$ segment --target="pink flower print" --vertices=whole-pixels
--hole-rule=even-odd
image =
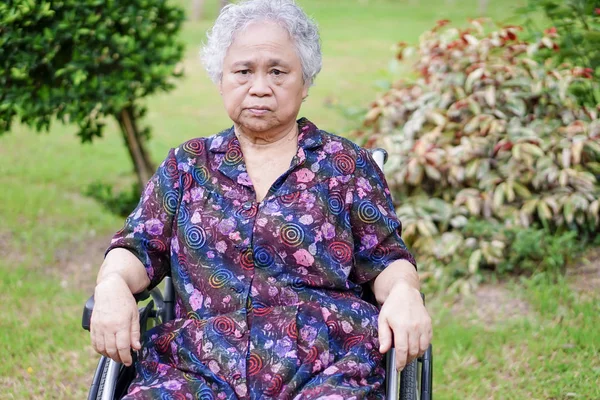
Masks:
[[[214,360],[210,360],[208,364],[209,368],[214,374],[218,374],[220,371],[220,369],[218,363]]]
[[[158,236],[162,234],[164,225],[163,224],[160,220],[156,219],[149,219],[145,224],[146,229],[149,234],[153,236]]]
[[[308,214],[301,216],[299,220],[300,222],[301,223],[305,225],[309,225],[313,223],[314,221],[312,215]]]
[[[345,321],[342,321],[341,324],[342,330],[347,334],[352,332],[353,331],[353,327],[352,326],[349,322]]]
[[[211,259],[215,258],[215,253],[213,251],[209,251],[207,252],[207,256],[210,260]]]
[[[321,230],[325,239],[330,240],[334,238],[335,236],[335,226],[328,222],[326,222],[322,225]]]
[[[247,386],[244,384],[240,384],[236,386],[235,387],[235,391],[237,395],[241,397],[245,397],[247,394]],[[223,396],[222,399],[225,399],[226,397],[226,396],[223,392]]]
[[[343,148],[342,144],[340,142],[336,141],[331,141],[324,146],[324,149],[327,153],[332,154],[333,154],[342,150]]]
[[[231,297],[232,296],[228,295],[224,297],[222,301],[223,303],[227,304],[231,301]]]
[[[187,163],[178,163],[178,169],[183,171],[185,172],[189,172],[189,164]]]
[[[216,250],[220,253],[225,253],[225,252],[227,249],[227,245],[224,241],[220,241],[215,244],[215,246]]]
[[[296,172],[296,176],[297,182],[300,182],[305,183],[310,182],[314,179],[315,175],[312,171],[306,168],[303,168]]]
[[[187,203],[189,202],[191,196],[189,192],[187,191],[185,191],[182,197],[182,202]]]
[[[192,216],[191,221],[193,224],[197,224],[201,222],[201,220],[200,213],[196,211]]]
[[[195,202],[201,200],[204,195],[204,188],[200,187],[195,187],[191,189],[191,200]]]
[[[372,191],[372,187],[368,180],[363,177],[359,177],[357,180],[357,186],[363,189],[368,192]]]
[[[194,290],[190,297],[190,304],[192,307],[194,311],[195,311],[202,308],[203,298],[203,296],[198,290],[194,289]]]
[[[171,240],[171,246],[172,252],[176,254],[179,253],[180,250],[178,238],[175,236],[173,236]]]
[[[307,210],[311,210],[314,206],[316,199],[314,194],[305,191],[303,192],[302,192],[300,197],[300,201],[304,203]]]
[[[140,233],[144,232],[145,228],[145,224],[143,223],[139,223],[141,224],[136,225],[134,229],[134,233]]]
[[[296,251],[293,255],[297,263],[297,264],[308,267],[308,266],[312,266],[314,262],[314,258],[308,251],[304,249],[299,249],[301,250]]]
[[[181,383],[175,380],[171,380],[164,382],[162,386],[168,390],[177,391],[181,389]]]
[[[251,186],[252,184],[251,180],[249,176],[246,172],[244,172],[239,175],[238,174],[237,182],[240,184],[244,185]]]
[[[229,239],[234,240],[232,241],[237,241],[241,239],[239,230],[234,232],[228,235]]]
[[[235,219],[231,218],[227,218],[219,222],[218,226],[218,230],[221,234],[225,235],[229,235],[231,233],[235,230],[236,224]]]
[[[378,242],[377,239],[376,235],[369,234],[365,235],[361,238],[361,243],[364,247],[366,249],[370,249],[376,246]]]
[[[144,196],[146,196],[146,197],[151,195],[154,189],[155,185],[153,181],[151,180],[150,180],[147,185],[144,192]]]
[[[256,221],[257,225],[259,225],[261,227],[265,227],[268,222],[268,219],[266,218],[258,218]]]
[[[305,341],[309,343],[315,342],[314,341],[317,335],[317,331],[314,327],[310,326],[304,326],[300,331],[300,335],[304,341]]]

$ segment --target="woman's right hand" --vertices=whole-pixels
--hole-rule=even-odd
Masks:
[[[131,349],[137,350],[141,349],[139,315],[137,304],[126,282],[119,274],[114,273],[104,277],[96,286],[94,298],[95,301],[91,319],[91,339],[93,348],[99,353],[116,361],[128,366],[132,364]]]

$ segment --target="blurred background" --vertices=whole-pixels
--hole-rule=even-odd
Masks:
[[[600,399],[600,242],[597,238],[599,224],[600,162],[600,2],[589,0],[297,0],[319,24],[325,64],[300,112],[322,129],[350,138],[366,146],[386,147],[391,156],[385,171],[404,227],[404,237],[419,260],[422,283],[434,322],[434,394],[438,399]],[[223,2],[219,0],[4,0],[0,6],[0,352],[1,399],[85,399],[98,357],[91,349],[88,333],[80,328],[81,307],[93,292],[95,277],[110,239],[137,202],[140,188],[171,148],[192,137],[211,135],[231,125],[216,89],[197,60],[200,47]]]

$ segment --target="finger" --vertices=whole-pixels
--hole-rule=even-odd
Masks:
[[[408,345],[407,364],[411,362],[417,357],[419,353],[420,339],[420,335],[419,333],[414,331],[410,331],[407,336],[408,338]]]
[[[422,357],[428,349],[430,341],[429,342],[428,336],[430,335],[426,334],[421,334],[420,337],[419,342],[419,346],[420,350],[419,353],[419,357]]]
[[[130,341],[131,347],[136,350],[141,350],[140,335],[140,331],[139,314],[136,310],[136,312],[132,314],[131,324]]]
[[[104,356],[107,356],[105,346],[104,337],[95,330],[94,330],[92,334],[93,337],[92,342],[95,351]]]
[[[115,334],[117,352],[122,363],[128,366],[132,363],[130,343],[131,343],[130,337],[130,333],[127,329],[126,331],[120,331]]]
[[[107,356],[115,361],[120,363],[122,362],[119,356],[119,355],[116,344],[116,339],[114,334],[105,334],[104,339],[106,351]]]
[[[407,363],[408,351],[408,336],[405,332],[403,333],[396,331],[394,334],[394,345],[396,353],[396,367],[399,371],[403,370]]]
[[[378,324],[378,335],[380,344],[379,349],[380,353],[383,354],[387,352],[391,348],[392,344],[392,331],[390,327],[385,318],[380,318]]]

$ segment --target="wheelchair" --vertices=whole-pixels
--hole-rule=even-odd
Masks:
[[[387,400],[432,400],[432,346],[430,345],[425,354],[407,365],[401,373],[397,373],[395,366],[395,352],[393,348],[387,352],[386,357],[385,395]],[[97,366],[89,391],[88,400],[117,400],[122,398],[127,392],[129,386],[135,375],[135,368],[134,364],[128,367],[109,358],[102,356]],[[145,302],[139,307],[141,335],[149,328],[173,319],[175,304],[175,292],[171,277],[165,277],[163,293],[157,288],[134,295],[138,303]],[[90,322],[95,300],[92,295],[87,301],[84,307],[82,319],[82,328],[90,331]],[[372,153],[377,164],[381,169],[386,160],[388,154],[381,149],[375,149]],[[372,304],[378,305],[373,294],[366,286],[362,298]]]

